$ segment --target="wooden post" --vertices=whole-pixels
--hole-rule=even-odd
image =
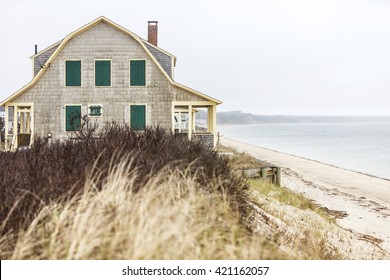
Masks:
[[[196,117],[195,111],[193,111],[191,112],[192,116],[192,129],[195,133],[196,127],[195,123],[196,123],[195,117]]]
[[[9,120],[9,108],[6,104],[5,109],[5,143],[7,143],[8,136],[9,126],[8,128]]]
[[[179,110],[178,117],[178,123],[179,125],[178,132],[181,133],[181,121],[182,123],[181,117],[181,113]]]
[[[213,107],[209,106],[207,108],[208,120],[207,124],[208,128],[208,132],[210,132],[211,134],[212,130],[212,115],[211,108]]]
[[[188,139],[191,140],[192,136],[192,105],[189,105],[188,108],[188,126],[187,124],[188,130]]]
[[[12,142],[14,142],[13,150],[14,149],[15,151],[18,146],[17,132],[18,124],[17,110],[17,106],[14,106],[13,115],[13,139],[16,139]]]
[[[31,112],[27,112],[26,115],[26,133],[31,133]]]
[[[175,133],[175,106],[172,101],[171,110],[171,117],[172,133],[176,134]]]
[[[281,171],[282,171],[280,167],[277,167],[276,170],[276,184],[277,186],[281,186]]]
[[[25,133],[25,112],[20,112],[20,131],[21,135],[23,133]]]
[[[34,128],[34,108],[33,104],[30,108],[30,111],[28,115],[28,119],[29,123],[28,124],[29,128],[29,132],[31,135],[30,147],[33,144],[34,140],[34,131],[35,133]]]
[[[264,180],[268,179],[267,178],[267,173],[269,169],[268,167],[263,167],[265,168],[261,168],[261,178]]]

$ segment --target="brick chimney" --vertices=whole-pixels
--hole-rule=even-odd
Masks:
[[[158,36],[158,21],[148,21],[148,42],[156,46],[157,46]]]

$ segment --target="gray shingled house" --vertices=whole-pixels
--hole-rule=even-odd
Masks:
[[[61,40],[32,56],[33,68],[33,77],[32,81],[0,103],[5,109],[5,132],[6,144],[9,149],[30,145],[36,136],[58,139],[66,139],[80,126],[81,116],[85,116],[100,124],[112,121],[128,124],[134,129],[142,130],[146,127],[159,125],[176,133],[188,134],[189,139],[199,137],[215,145],[216,127],[216,107],[220,101],[174,81],[174,68],[177,58],[157,46],[157,22],[148,22],[148,41],[104,17],[100,17],[90,23],[71,33]],[[198,110],[207,110],[207,124],[201,132],[195,125],[195,115]]]

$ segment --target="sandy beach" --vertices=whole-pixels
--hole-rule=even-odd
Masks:
[[[379,178],[311,160],[263,148],[226,138],[222,137],[220,140],[223,145],[231,147],[241,152],[246,152],[258,159],[283,168],[282,179],[282,185],[290,189],[303,194],[320,205],[327,208],[334,213],[337,218],[337,224],[341,227],[354,233],[359,239],[367,241],[381,247],[385,251],[390,252],[390,180]]]

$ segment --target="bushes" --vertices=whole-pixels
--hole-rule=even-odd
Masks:
[[[134,178],[138,177],[137,171],[130,171],[132,167],[122,162],[111,169],[100,190],[96,189],[96,179],[86,180],[82,194],[65,202],[50,204],[42,209],[26,231],[21,232],[15,246],[7,246],[7,239],[0,240],[0,259],[7,259],[244,259],[285,258],[286,256],[278,251],[275,243],[267,242],[261,235],[253,235],[241,226],[239,214],[232,210],[227,196],[216,190],[205,191],[192,177],[177,169],[173,171],[165,168],[147,180],[140,190],[134,193]]]
[[[128,127],[115,124],[106,125],[96,138],[85,132],[78,141],[57,142],[47,145],[40,139],[36,139],[31,149],[12,152],[0,152],[0,159],[0,222],[0,233],[26,228],[40,209],[49,203],[68,199],[81,192],[88,176],[94,176],[97,188],[101,187],[108,175],[110,168],[118,162],[123,160],[137,170],[133,191],[138,192],[149,178],[167,166],[172,169],[178,168],[187,172],[188,176],[193,176],[200,188],[206,189],[215,188],[220,192],[224,191],[231,199],[231,206],[241,212],[245,212],[245,191],[247,187],[240,179],[231,176],[227,158],[219,157],[216,152],[206,147],[201,142],[192,142],[159,128],[149,128],[142,132],[133,131]]]

